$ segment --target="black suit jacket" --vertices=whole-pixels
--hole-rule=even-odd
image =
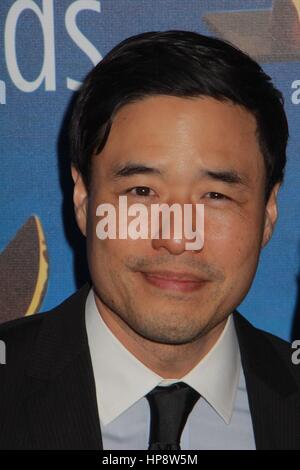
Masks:
[[[103,449],[97,406],[94,378],[85,325],[85,301],[90,287],[87,283],[80,290],[57,307],[46,313],[24,318],[9,322],[0,326],[0,340],[5,341],[7,354],[6,365],[0,365],[0,449]],[[289,344],[274,336],[255,328],[236,311],[234,316],[247,387],[257,449],[300,449],[300,366],[293,365],[291,361],[292,350]]]

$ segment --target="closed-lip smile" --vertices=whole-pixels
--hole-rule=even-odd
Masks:
[[[189,292],[200,289],[208,280],[189,272],[182,272],[176,271],[162,270],[160,271],[142,271],[143,278],[151,284],[162,289],[174,290],[179,291],[185,292]]]

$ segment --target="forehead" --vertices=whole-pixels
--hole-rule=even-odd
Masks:
[[[187,173],[197,166],[201,165],[212,168],[229,167],[256,175],[263,170],[264,166],[256,131],[257,127],[255,117],[244,108],[228,101],[219,101],[209,97],[185,98],[161,95],[157,96],[147,97],[136,102],[125,105],[117,112],[114,118],[109,136],[101,155],[101,165],[110,166],[129,160],[152,164],[170,171],[175,170]]]

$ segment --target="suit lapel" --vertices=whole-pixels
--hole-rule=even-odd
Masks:
[[[234,312],[234,319],[240,347],[242,363],[245,375],[249,403],[257,449],[300,449],[300,411],[299,388],[290,370],[267,335],[253,327],[250,323],[237,312]]]
[[[85,325],[85,302],[90,286],[86,284],[83,288],[49,314],[45,314],[42,326],[27,374],[27,389],[24,408],[25,418],[30,424],[31,439],[33,448],[38,449],[103,449],[96,397],[95,385]]]

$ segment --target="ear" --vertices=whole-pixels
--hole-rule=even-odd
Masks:
[[[263,248],[269,241],[271,239],[278,216],[277,195],[280,187],[280,183],[277,183],[272,190],[265,208],[265,218],[263,235],[261,248]]]
[[[81,173],[71,164],[71,172],[74,183],[73,200],[76,219],[79,228],[84,236],[86,236],[87,211],[88,199],[88,194]]]

